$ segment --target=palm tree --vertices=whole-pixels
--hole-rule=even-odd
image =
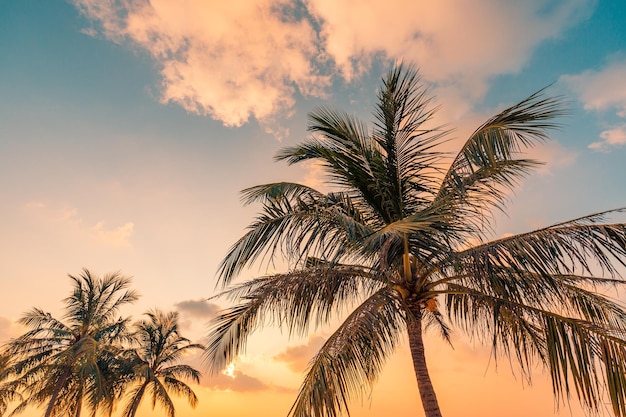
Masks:
[[[311,137],[298,145],[281,149],[275,159],[291,164],[316,160],[324,168],[334,192],[323,193],[304,185],[285,182],[260,185],[242,191],[244,203],[261,202],[262,210],[245,235],[233,245],[220,265],[218,285],[228,286],[243,269],[259,259],[282,255],[291,262],[289,272],[265,276],[229,287],[222,293],[237,303],[213,320],[206,355],[210,369],[216,373],[243,351],[248,335],[263,324],[276,323],[296,334],[305,335],[311,326],[327,324],[349,306],[355,306],[311,361],[290,416],[337,416],[347,411],[349,400],[374,382],[403,335],[408,338],[421,401],[427,417],[442,416],[424,356],[423,330],[434,327],[447,341],[453,326],[483,341],[498,356],[516,362],[527,379],[538,362],[549,370],[557,404],[574,392],[585,406],[598,411],[607,390],[616,416],[626,416],[626,312],[621,304],[593,290],[625,283],[616,270],[626,255],[626,224],[604,224],[608,217],[624,210],[614,210],[582,217],[519,235],[489,240],[495,212],[503,210],[512,186],[539,164],[520,155],[525,149],[547,138],[547,130],[558,126],[554,119],[566,113],[563,99],[545,97],[542,90],[490,118],[470,136],[453,159],[440,149],[448,131],[431,126],[435,110],[416,69],[399,64],[384,77],[375,108],[373,128],[347,113],[322,106],[309,115]]]
[[[19,389],[19,384],[12,380],[11,375],[11,357],[6,352],[2,351],[0,354],[0,416],[4,415],[8,408],[10,403],[14,401],[21,401],[22,399]]]
[[[169,417],[175,417],[175,408],[169,392],[185,397],[194,409],[198,400],[192,389],[179,378],[189,378],[198,384],[200,376],[200,372],[188,365],[179,363],[182,357],[188,352],[205,347],[199,344],[193,344],[187,339],[180,335],[178,325],[178,313],[174,312],[164,313],[158,310],[153,310],[146,313],[148,319],[137,323],[135,336],[137,340],[136,357],[134,361],[134,380],[135,386],[129,394],[130,398],[123,413],[123,417],[134,417],[147,390],[152,393],[152,408],[154,409],[157,402],[164,407]]]
[[[29,405],[45,405],[45,417],[58,416],[79,416],[85,401],[93,411],[102,406],[111,413],[115,395],[119,395],[119,387],[113,383],[120,375],[112,375],[112,371],[120,366],[115,364],[123,350],[120,345],[127,337],[128,319],[116,316],[120,307],[137,299],[137,292],[127,289],[131,280],[117,273],[107,275],[102,278],[93,277],[85,268],[79,276],[69,275],[74,287],[70,296],[65,299],[65,315],[61,321],[41,309],[33,308],[20,319],[20,323],[31,329],[21,336],[10,341],[5,350],[14,359],[9,368],[25,397],[12,413],[20,412]]]

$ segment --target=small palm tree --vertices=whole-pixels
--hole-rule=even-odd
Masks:
[[[123,413],[123,417],[134,417],[147,390],[152,394],[152,409],[156,407],[157,401],[166,411],[168,417],[175,417],[175,408],[169,392],[185,397],[194,409],[198,400],[194,392],[181,378],[187,378],[199,383],[200,372],[188,365],[178,363],[186,353],[205,347],[199,344],[193,344],[179,334],[178,319],[178,313],[174,312],[164,313],[158,310],[153,310],[146,313],[148,319],[137,322],[135,336],[137,340],[136,355],[134,361],[134,387],[130,393],[127,405]]]
[[[4,415],[8,408],[10,403],[14,401],[21,401],[22,399],[19,389],[19,383],[15,382],[11,377],[11,357],[5,352],[1,352],[0,355],[0,416]]]
[[[593,289],[623,284],[615,265],[623,265],[626,254],[626,224],[605,224],[605,219],[623,209],[594,214],[514,236],[489,241],[494,211],[503,210],[511,188],[539,163],[520,156],[524,149],[546,139],[546,130],[557,126],[553,120],[565,113],[562,99],[544,97],[541,91],[490,118],[471,135],[453,159],[439,149],[447,132],[432,126],[433,107],[416,69],[399,64],[386,75],[377,98],[373,128],[347,113],[323,107],[309,114],[311,138],[298,145],[281,150],[276,157],[291,164],[312,160],[321,163],[335,192],[323,193],[304,185],[284,182],[261,185],[242,191],[245,203],[261,202],[262,210],[245,235],[234,244],[220,265],[219,283],[227,286],[242,269],[264,256],[271,260],[280,253],[291,261],[291,272],[266,276],[236,285],[223,293],[239,303],[221,313],[213,323],[206,353],[211,370],[218,372],[241,352],[251,331],[266,323],[276,323],[298,334],[305,334],[312,325],[327,324],[348,306],[356,306],[313,358],[290,414],[295,417],[338,415],[348,410],[349,399],[376,380],[386,359],[394,352],[402,335],[407,335],[422,404],[427,417],[442,416],[424,356],[423,330],[431,326],[448,341],[452,325],[485,342],[496,354],[517,363],[527,379],[537,362],[549,370],[557,402],[575,392],[583,404],[596,411],[608,391],[615,415],[626,416],[626,312],[621,304]]]
[[[10,364],[10,371],[24,396],[23,400],[12,413],[20,412],[29,405],[46,405],[45,417],[60,416],[79,416],[85,401],[94,412],[99,407],[106,407],[110,412],[114,399],[114,387],[111,383],[115,378],[110,372],[113,358],[117,358],[121,349],[120,344],[127,336],[128,319],[117,316],[119,308],[125,304],[135,301],[138,297],[135,291],[127,289],[131,280],[116,273],[107,275],[102,278],[93,277],[86,268],[78,277],[70,275],[74,288],[70,296],[65,299],[66,311],[62,321],[40,309],[34,308],[20,319],[20,323],[31,329],[23,335],[10,341],[4,351],[13,358]]]

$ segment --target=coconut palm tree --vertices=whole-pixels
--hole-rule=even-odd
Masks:
[[[324,193],[304,185],[286,182],[259,185],[242,191],[244,203],[262,203],[262,210],[245,234],[231,248],[220,265],[218,285],[231,285],[222,293],[236,303],[213,320],[206,355],[210,369],[216,373],[243,351],[249,333],[266,323],[275,323],[303,336],[313,326],[327,324],[348,308],[353,308],[311,361],[290,416],[338,416],[348,410],[348,401],[374,382],[403,335],[407,336],[425,416],[442,416],[425,360],[423,331],[433,327],[448,341],[452,327],[482,340],[496,355],[514,361],[529,380],[532,368],[540,363],[549,370],[557,403],[575,393],[584,405],[597,411],[608,391],[615,415],[626,416],[626,312],[621,304],[593,290],[625,283],[616,270],[626,257],[626,224],[606,224],[606,220],[623,209],[593,214],[519,235],[490,240],[495,212],[503,210],[512,187],[539,163],[522,157],[523,150],[547,139],[547,130],[558,126],[554,119],[566,113],[564,101],[538,92],[492,117],[472,133],[455,157],[441,150],[447,131],[433,126],[434,107],[418,72],[411,66],[397,65],[383,78],[374,113],[375,122],[371,128],[350,114],[323,106],[309,114],[310,138],[298,145],[281,149],[275,159],[292,164],[316,160],[324,169],[333,192]],[[268,275],[232,286],[232,280],[246,267],[263,258],[270,261],[282,254],[290,263],[290,272]]]
[[[19,389],[19,383],[16,383],[11,377],[11,356],[6,353],[3,350],[0,354],[0,416],[4,415],[8,408],[10,403],[14,401],[21,401],[22,398]]]
[[[194,392],[181,378],[187,378],[199,383],[200,372],[189,365],[179,363],[187,352],[205,348],[200,344],[193,344],[187,339],[180,335],[178,324],[178,313],[174,312],[164,313],[156,309],[146,313],[147,319],[137,323],[135,336],[137,340],[136,355],[134,362],[134,386],[129,394],[129,400],[123,413],[123,417],[134,417],[146,392],[152,393],[152,409],[158,403],[165,409],[168,417],[175,417],[175,408],[169,392],[185,397],[194,409],[198,400]]]
[[[84,402],[94,411],[98,408],[105,408],[110,412],[120,387],[112,382],[122,378],[118,375],[112,375],[114,370],[120,369],[121,342],[127,339],[128,318],[117,317],[120,306],[135,301],[138,297],[136,292],[128,289],[130,279],[117,273],[107,275],[101,278],[92,276],[85,268],[79,276],[69,275],[74,287],[70,296],[65,299],[65,314],[62,320],[56,319],[49,313],[35,307],[20,319],[20,323],[31,329],[21,336],[10,341],[6,347],[6,352],[13,358],[9,369],[25,398],[12,413],[22,412],[28,405],[45,405],[45,417],[60,416],[80,416]]]

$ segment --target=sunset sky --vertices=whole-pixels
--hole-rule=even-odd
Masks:
[[[13,322],[34,305],[61,317],[62,300],[71,289],[67,274],[79,274],[83,267],[99,275],[115,271],[131,277],[142,298],[121,313],[137,318],[150,307],[180,311],[185,336],[201,342],[208,320],[227,304],[222,300],[204,301],[215,294],[216,268],[232,243],[241,236],[258,208],[241,206],[238,191],[253,185],[281,180],[296,181],[323,188],[323,178],[314,165],[291,167],[272,161],[277,149],[306,139],[306,114],[318,105],[335,105],[368,120],[380,78],[395,59],[416,63],[441,108],[436,120],[454,127],[452,150],[489,116],[547,86],[549,95],[564,95],[570,100],[571,116],[562,119],[563,129],[551,133],[553,140],[531,151],[531,156],[548,163],[520,185],[508,206],[508,216],[498,217],[494,237],[531,230],[555,222],[626,205],[626,2],[622,0],[471,0],[297,0],[0,0],[0,343],[23,331]],[[453,349],[432,335],[425,349],[444,417],[584,416],[575,401],[556,412],[549,380],[540,368],[529,388],[504,360],[495,364],[488,351],[456,331]],[[293,338],[267,327],[251,338],[247,353],[234,364],[233,374],[207,378],[196,389],[201,402],[195,411],[180,403],[178,416],[287,416],[307,362],[333,328],[316,329],[307,339]],[[406,343],[402,344],[371,393],[351,405],[353,417],[423,415]],[[266,272],[264,264],[241,275],[243,280]],[[31,409],[21,415],[33,417],[42,413]],[[158,415],[145,406],[143,416]]]

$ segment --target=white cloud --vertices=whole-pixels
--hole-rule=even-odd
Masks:
[[[555,3],[545,0],[535,0],[526,2],[485,0],[466,2],[443,0],[435,2],[399,0],[392,5],[383,0],[363,2],[359,0],[240,0],[236,1],[204,0],[156,0],[149,2],[137,0],[73,0],[75,5],[97,26],[85,29],[84,33],[93,34],[95,27],[106,38],[118,43],[129,42],[148,53],[156,62],[162,76],[161,101],[178,103],[189,111],[210,116],[229,126],[239,126],[254,116],[266,130],[280,137],[288,133],[275,123],[290,115],[295,103],[296,91],[309,96],[323,96],[329,87],[330,78],[338,73],[348,80],[368,69],[374,59],[404,59],[416,62],[427,80],[436,83],[441,91],[463,103],[482,97],[492,76],[520,71],[541,41],[557,37],[567,28],[588,15],[594,3],[590,0],[575,0]]]
[[[562,77],[562,81],[573,91],[578,95],[586,110],[600,112],[614,112],[617,117],[622,119],[626,118],[626,84],[624,80],[626,76],[626,59],[614,59],[603,69],[596,71],[589,70],[576,75],[567,75]],[[591,143],[588,147],[593,150],[600,151],[608,151],[612,148],[626,144],[626,123],[621,123],[610,126],[598,135],[601,140]]]
[[[608,151],[610,148],[620,146],[620,147],[626,145],[626,124],[622,124],[611,129],[605,130],[600,133],[601,141],[591,143],[588,147],[591,149],[599,151]]]
[[[623,82],[626,77],[626,59],[623,60],[610,62],[604,69],[597,71],[593,71],[589,70],[577,75],[566,75],[561,78],[579,97],[585,109],[598,111],[615,110],[617,115],[621,117],[626,117],[626,83]]]

